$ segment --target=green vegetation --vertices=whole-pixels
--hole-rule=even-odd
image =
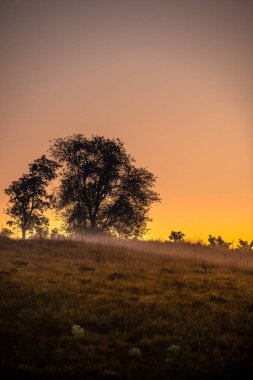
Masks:
[[[16,240],[1,237],[0,242],[0,302],[0,366],[2,379],[178,379],[246,379],[248,371],[252,371],[253,333],[253,256],[248,252],[235,253],[221,248],[217,249],[195,245],[148,242],[115,242],[108,240],[95,242]]]

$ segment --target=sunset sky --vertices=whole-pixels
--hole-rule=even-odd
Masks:
[[[152,222],[147,237],[166,239],[171,230],[182,230],[189,239],[206,239],[208,234],[221,235],[228,240],[253,239],[253,7],[252,0],[75,0],[1,0],[0,5],[0,43],[1,49],[0,72],[1,83],[0,120],[0,155],[1,165],[0,188],[0,227],[8,220],[2,211],[8,201],[2,190],[26,171],[29,163],[46,152],[52,139],[78,133],[89,137],[93,134],[120,138],[131,155],[135,157],[137,166],[145,166],[157,176],[157,190],[163,200],[151,209]]]

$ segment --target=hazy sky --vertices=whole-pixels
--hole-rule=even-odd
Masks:
[[[45,153],[51,139],[79,133],[89,136],[95,134],[122,139],[128,152],[136,158],[137,165],[149,168],[157,177],[157,188],[163,201],[151,209],[153,220],[149,237],[166,239],[171,230],[181,230],[190,238],[206,238],[208,234],[221,234],[225,239],[253,238],[253,36],[253,0],[133,0],[63,0],[59,1],[47,0],[0,0],[0,74],[1,78],[0,97],[0,155],[1,165],[0,188],[0,210],[4,207],[7,200],[2,190],[27,170],[28,163]],[[7,217],[0,213],[0,225]]]

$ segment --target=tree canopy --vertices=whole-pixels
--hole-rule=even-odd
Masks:
[[[123,237],[138,237],[146,231],[147,223],[150,219],[148,213],[152,203],[159,201],[159,196],[153,189],[156,180],[154,175],[145,168],[135,166],[135,161],[126,151],[122,142],[118,139],[111,139],[100,136],[93,136],[89,139],[80,134],[76,134],[70,137],[54,139],[50,149],[51,155],[61,168],[60,173],[60,182],[56,191],[57,209],[64,219],[68,232],[82,233],[89,232],[93,233],[106,232]]]

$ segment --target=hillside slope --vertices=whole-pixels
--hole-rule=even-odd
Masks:
[[[253,277],[252,260],[243,255],[234,259],[225,257],[224,253],[206,250],[199,254],[198,248],[163,246],[147,243],[143,245],[64,241],[22,241],[0,240],[0,373],[3,379],[186,379],[247,379],[247,373],[253,369]]]

